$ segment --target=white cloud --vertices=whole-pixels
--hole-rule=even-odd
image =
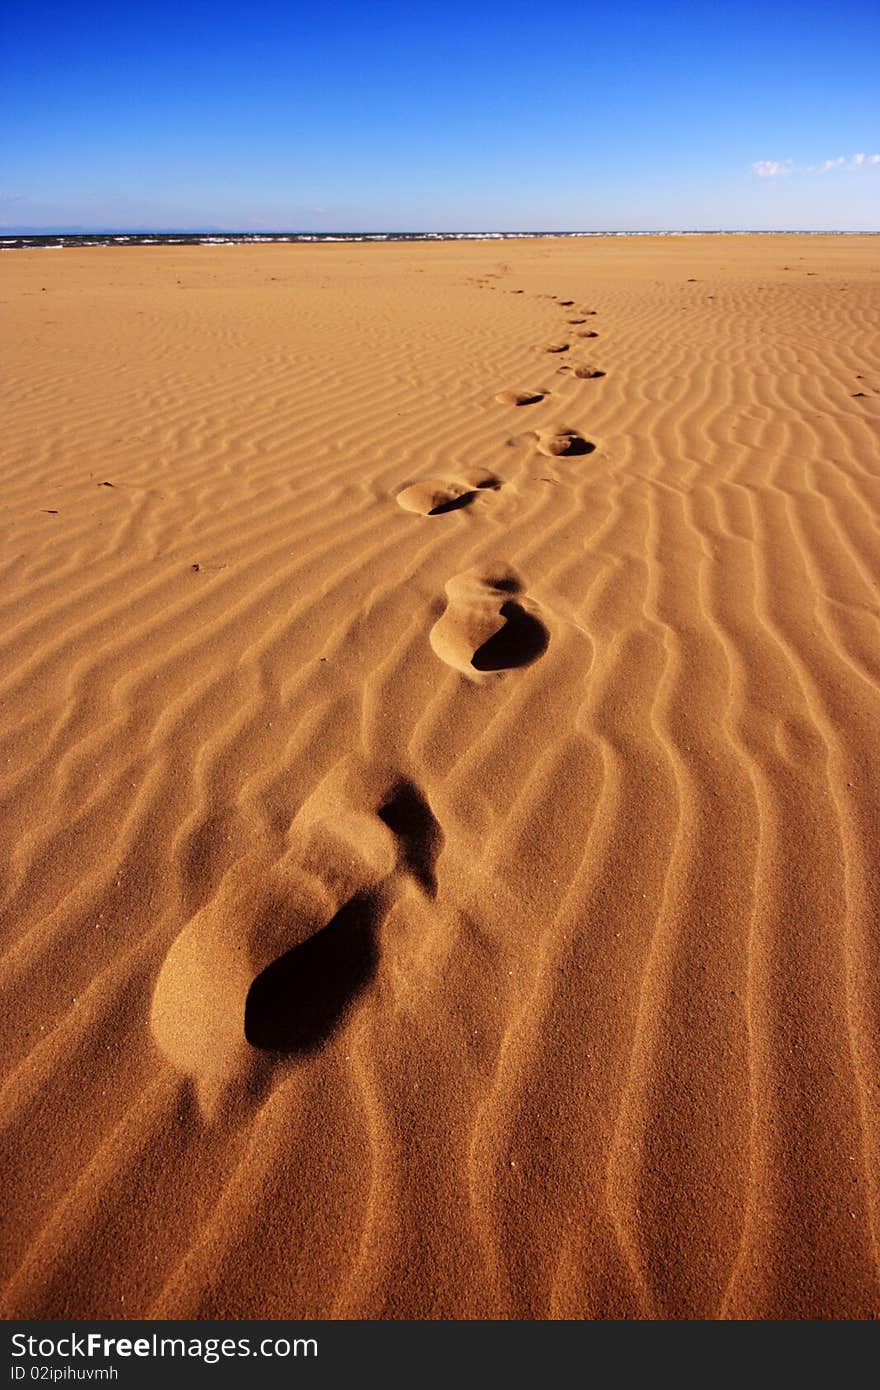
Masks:
[[[791,161],[765,160],[756,161],[752,165],[753,172],[760,178],[776,177],[791,174],[823,174],[842,169],[853,170],[880,165],[880,153],[868,154],[860,152],[848,159],[842,155],[825,160],[819,164],[798,166]]]
[[[772,160],[764,160],[755,162],[752,166],[754,172],[760,177],[773,177],[790,172],[791,165],[789,161],[783,162]]]

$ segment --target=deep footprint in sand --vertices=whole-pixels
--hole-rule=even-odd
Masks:
[[[595,367],[590,364],[566,364],[558,369],[560,373],[567,373],[574,377],[583,380],[603,378],[607,374],[602,370]]]
[[[447,608],[431,630],[430,643],[436,655],[448,665],[478,683],[506,671],[530,665],[543,655],[549,643],[550,634],[531,601],[523,595],[523,587],[516,573],[504,566],[491,571],[471,570],[450,580],[446,586]]]
[[[595,338],[599,336],[598,332],[594,330],[580,330],[577,335],[580,338],[588,339]]]
[[[407,486],[396,497],[398,504],[403,510],[426,516],[440,515],[469,506],[476,501],[481,492],[499,490],[503,484],[501,480],[484,470],[472,470],[457,479],[426,479]]]
[[[377,932],[381,923],[378,905],[383,893],[374,891],[355,895],[321,929],[274,960],[253,981],[244,1002],[244,1034],[249,1045],[264,1052],[293,1055],[313,1053],[331,1037],[376,975],[379,963]],[[389,829],[396,843],[396,871],[409,874],[430,899],[436,896],[436,862],[444,837],[426,799],[411,780],[393,776],[376,804],[375,815]]]
[[[246,1043],[264,1053],[308,1054],[325,1043],[373,979],[378,966],[376,905],[369,895],[352,897],[324,927],[268,964],[251,983],[244,1004],[243,1026]]]
[[[154,1040],[169,1062],[194,1083],[203,1113],[211,1117],[227,1097],[260,1096],[277,1065],[315,1053],[344,1025],[375,979],[380,963],[380,927],[406,884],[432,899],[436,893],[436,866],[444,836],[425,796],[413,782],[394,768],[377,768],[354,756],[341,760],[298,811],[289,831],[289,850],[273,863],[252,855],[224,880],[214,899],[187,923],[168,951],[155,986],[150,1018]]]
[[[538,452],[548,457],[568,457],[587,454],[594,451],[595,445],[586,439],[575,429],[563,425],[559,425],[550,429],[535,432],[536,445]]]
[[[538,403],[543,400],[547,393],[543,391],[525,391],[505,390],[496,394],[495,399],[497,403],[518,407]]]
[[[545,345],[540,350],[547,353],[560,353],[568,351],[570,347],[570,344],[564,342]]]

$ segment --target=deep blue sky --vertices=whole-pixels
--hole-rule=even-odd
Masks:
[[[875,3],[687,3],[519,3],[273,3],[219,0],[209,3],[28,3],[6,5],[2,36],[3,152],[0,158],[0,225],[41,225],[342,229],[880,228],[880,137],[880,7]],[[821,172],[823,162],[841,157],[846,164]]]

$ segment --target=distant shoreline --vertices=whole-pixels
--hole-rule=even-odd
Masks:
[[[224,245],[261,244],[382,243],[616,238],[629,237],[774,236],[878,236],[880,231],[817,231],[726,229],[704,230],[686,229],[645,231],[621,229],[612,231],[400,232],[153,232],[149,231],[12,233],[0,237],[0,251],[22,249],[61,249],[71,247]]]

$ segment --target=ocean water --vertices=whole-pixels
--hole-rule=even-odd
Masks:
[[[152,232],[148,231],[34,234],[11,234],[0,237],[0,250],[29,249],[58,249],[70,247],[167,245],[234,245],[259,243],[394,242],[474,241],[528,239],[552,237],[565,239],[599,237],[739,235],[866,235],[879,233],[750,231],[746,229],[632,231],[622,229],[613,231],[575,231],[395,232]]]

